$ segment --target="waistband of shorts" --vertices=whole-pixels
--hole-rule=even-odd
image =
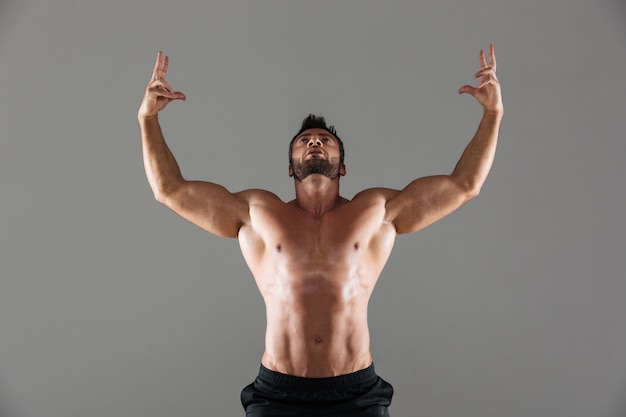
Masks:
[[[331,377],[313,378],[296,376],[285,374],[271,370],[261,365],[259,372],[258,379],[276,385],[306,388],[320,388],[345,387],[348,385],[352,385],[372,383],[376,381],[378,377],[373,364],[366,368],[349,374]]]

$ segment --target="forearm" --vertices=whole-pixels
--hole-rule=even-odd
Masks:
[[[474,194],[478,193],[486,179],[494,160],[503,111],[491,111],[485,110],[482,118],[474,136],[464,151],[455,168],[451,176],[455,178],[463,187],[469,190]]]
[[[184,181],[178,165],[174,157],[165,141],[157,117],[149,118],[137,117],[140,125],[143,160],[147,178],[156,198],[159,199],[165,196],[173,190]]]

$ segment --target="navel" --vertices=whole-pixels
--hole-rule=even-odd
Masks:
[[[315,343],[318,344],[322,343],[322,338],[318,336],[317,335],[314,339]]]
[[[277,244],[276,246],[276,250],[277,252],[281,252],[282,248],[281,244]]]
[[[354,245],[354,249],[357,250],[358,250],[360,246],[359,242],[355,242]]]

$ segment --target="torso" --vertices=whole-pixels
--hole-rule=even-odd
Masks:
[[[372,363],[367,320],[367,307],[371,293],[392,249],[396,233],[394,227],[384,221],[385,199],[381,192],[364,193],[319,217],[301,209],[293,203],[284,203],[272,194],[253,191],[249,196],[250,222],[241,228],[238,236],[243,255],[254,277],[265,302],[267,315],[266,346],[261,363],[269,369],[296,376],[323,377],[347,374],[367,367]]]

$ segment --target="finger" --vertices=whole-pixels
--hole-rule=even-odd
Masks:
[[[476,87],[476,89],[480,89],[486,86],[487,85],[494,84],[494,80],[490,79],[483,79]]]
[[[490,44],[489,47],[490,60],[491,66],[495,72],[497,66],[495,54],[495,50],[493,44]]]
[[[160,59],[159,62],[159,66],[157,72],[157,79],[163,79],[164,77],[163,71],[164,65],[167,60],[167,56],[161,53]]]
[[[465,86],[460,87],[458,91],[459,94],[463,94],[465,93],[475,96],[476,90],[477,89],[469,85],[463,85]]]
[[[175,92],[174,91],[170,84],[163,78],[162,77],[159,81],[159,85],[160,85],[169,92],[171,93]]]
[[[488,66],[487,64],[484,50],[481,49],[480,54],[479,52],[480,64],[482,70]]]
[[[158,98],[159,97],[165,98],[171,101],[176,100],[180,100],[185,101],[186,97],[184,93],[180,92],[173,92],[161,91],[156,93]]]
[[[148,91],[150,94],[156,97],[166,97],[172,99],[177,99],[186,100],[185,94],[179,91],[174,91],[172,87],[164,80],[157,80],[149,86]]]
[[[494,67],[488,67],[481,70],[474,74],[474,78],[478,78],[490,75],[494,75],[495,77],[495,72],[493,68]]]
[[[496,85],[498,82],[497,78],[494,76],[487,76],[489,77],[484,77],[481,81],[476,87],[478,89],[479,89],[489,84],[494,85]]]
[[[152,74],[151,81],[153,81],[157,79],[158,77],[158,72],[161,58],[162,52],[158,50],[157,57],[154,68]]]
[[[164,86],[162,84],[158,83],[153,85],[148,88],[148,93],[153,97],[157,97],[176,98],[176,93],[168,89]]]
[[[162,78],[165,78],[166,74],[169,64],[169,60],[168,56],[165,56],[165,57],[162,70]]]

